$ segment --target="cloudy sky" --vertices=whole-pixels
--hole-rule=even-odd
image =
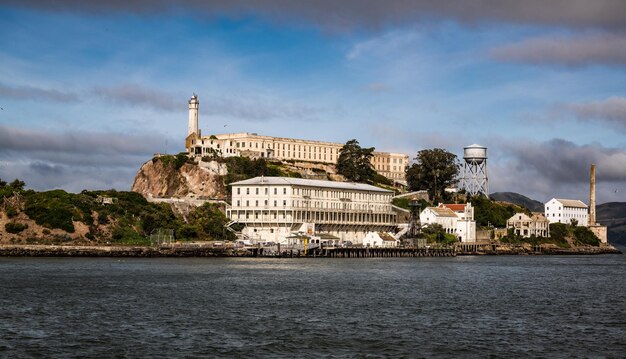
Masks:
[[[544,202],[553,197],[573,197],[588,201],[588,174],[591,161],[597,164],[599,203],[626,200],[626,1],[559,0],[547,1],[492,0],[448,2],[429,0],[417,1],[331,0],[305,1],[278,0],[256,1],[99,1],[61,0],[55,1],[7,0],[0,8],[0,179],[20,178],[32,189],[129,189],[137,169],[156,152],[175,153],[184,150],[187,121],[187,100],[194,91],[200,98],[200,126],[204,133],[251,132],[267,135],[344,142],[352,138],[379,150],[409,153],[412,158],[419,149],[440,147],[462,156],[463,146],[478,143],[488,147],[490,191],[515,191]]]

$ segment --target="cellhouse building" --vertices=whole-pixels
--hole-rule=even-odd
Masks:
[[[198,97],[194,94],[189,101],[189,110],[188,133],[186,140],[186,151],[191,156],[197,156],[216,155],[224,157],[239,156],[253,158],[262,158],[286,161],[318,162],[319,163],[332,164],[336,163],[343,144],[339,143],[268,136],[259,135],[255,133],[242,133],[216,134],[208,136],[202,136],[198,123],[198,116],[199,102]],[[384,152],[374,152],[371,161],[373,168],[380,174],[392,180],[405,184],[405,170],[409,163],[409,156],[405,154]]]
[[[232,183],[232,204],[227,210],[227,215],[232,222],[244,225],[242,235],[254,242],[271,242],[291,244],[289,238],[300,235],[326,236],[340,242],[348,241],[360,244],[368,232],[390,232],[396,228],[396,214],[393,210],[391,203],[393,192],[367,184],[340,182],[283,177],[257,177],[250,179]]]

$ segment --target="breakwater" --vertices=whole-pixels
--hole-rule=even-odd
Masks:
[[[181,245],[169,246],[111,246],[41,245],[0,245],[0,256],[12,257],[181,257],[292,257],[362,258],[427,257],[450,257],[468,255],[584,255],[607,254],[621,254],[622,252],[612,246],[596,247],[558,248],[511,246],[460,246],[452,248],[419,248],[409,247],[387,248],[352,247],[336,247],[318,248],[305,252],[301,250],[277,250],[277,248],[251,247]]]
[[[129,246],[67,246],[45,245],[2,245],[0,248],[0,256],[27,257],[230,257],[251,256],[250,252],[241,249],[226,247],[194,246],[169,246],[165,247]]]

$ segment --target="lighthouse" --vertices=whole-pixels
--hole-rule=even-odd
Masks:
[[[189,103],[189,113],[188,132],[188,136],[194,134],[199,136],[200,135],[198,127],[198,111],[199,103],[197,95],[194,93],[192,97],[190,98]]]

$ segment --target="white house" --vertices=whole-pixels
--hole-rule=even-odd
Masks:
[[[363,246],[368,247],[382,247],[387,248],[394,247],[398,247],[400,241],[390,234],[383,232],[368,232],[363,241]]]
[[[396,228],[396,213],[391,206],[392,191],[365,184],[282,177],[257,177],[252,179],[232,183],[232,195],[231,206],[227,208],[227,215],[232,222],[244,224],[243,235],[255,242],[274,242],[287,244],[287,239],[297,234],[312,236],[330,235],[341,243],[349,242],[360,244],[368,232],[390,232]]]
[[[565,199],[559,199],[553,198],[545,204],[545,216],[550,223],[563,223],[568,224],[572,223],[572,220],[576,220],[578,226],[587,226],[588,222],[588,206],[579,200]]]
[[[456,236],[460,242],[476,242],[476,224],[474,220],[474,209],[469,202],[466,204],[441,204],[437,207],[428,207],[420,213],[420,221],[423,225],[427,225],[435,223],[441,225],[446,233],[452,234]]]
[[[541,213],[533,213],[531,217],[524,213],[517,213],[507,220],[507,229],[512,228],[516,234],[526,238],[533,236],[540,237],[550,237],[549,230],[549,222],[545,216]]]

